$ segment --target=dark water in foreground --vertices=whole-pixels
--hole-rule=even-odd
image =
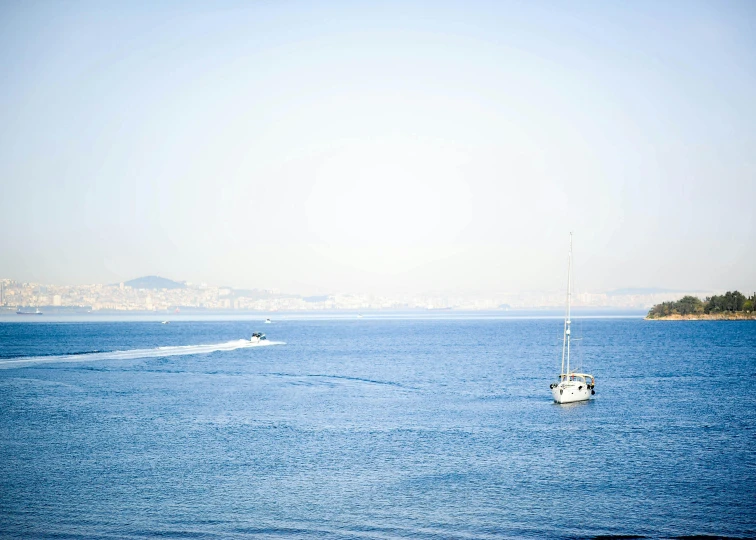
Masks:
[[[582,321],[582,362],[597,376],[597,397],[592,402],[567,406],[552,405],[548,385],[557,373],[561,320],[374,320],[286,321],[257,326],[245,321],[182,322],[0,323],[0,536],[227,538],[231,537],[426,538],[594,537],[600,535],[667,537],[698,534],[753,538],[756,528],[756,322],[648,322],[637,319],[591,319]],[[288,344],[258,348],[186,349],[164,357],[154,347],[223,344],[247,336],[256,329]],[[64,358],[53,356],[95,351],[99,355]],[[28,356],[43,356],[24,363],[7,363]],[[139,353],[108,355],[138,349]]]

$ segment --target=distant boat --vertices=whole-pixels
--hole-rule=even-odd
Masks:
[[[268,318],[265,320],[265,324],[271,324],[272,322],[270,318]]]
[[[162,321],[161,324],[170,324],[170,321],[169,321],[165,320],[167,321]]]
[[[23,311],[22,306],[18,306],[16,313],[18,315],[40,315],[44,314],[40,311],[38,306],[39,302],[40,290],[39,287],[35,296],[34,303],[37,306],[34,311]]]
[[[32,312],[28,311],[24,311],[19,307],[17,311],[16,312],[17,315],[40,315],[44,314],[38,309],[40,308],[36,308],[36,310]]]
[[[572,262],[572,233],[570,233],[570,247],[568,263],[568,282],[567,307],[564,324],[562,359],[561,371],[558,377],[558,381],[550,385],[554,401],[560,404],[590,400],[591,395],[595,394],[595,377],[590,374],[571,371],[570,366],[571,314]],[[566,361],[566,372],[565,369],[565,359]]]
[[[250,337],[250,342],[254,344],[258,344],[262,341],[267,340],[265,334],[256,332],[257,333],[253,333],[251,339]]]

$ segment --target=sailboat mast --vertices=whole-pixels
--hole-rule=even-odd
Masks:
[[[567,368],[569,373],[569,347],[570,325],[571,283],[571,271],[572,249],[572,233],[570,233],[570,247],[568,259],[568,276],[567,299],[567,305],[564,325],[563,338],[562,363],[561,365],[560,380],[565,373],[565,357],[567,360]]]
[[[568,268],[568,282],[567,305],[567,318],[565,322],[566,332],[567,365],[567,372],[569,375],[570,369],[570,343],[571,333],[570,329],[571,319],[571,305],[572,283],[572,232],[570,232],[570,244]]]

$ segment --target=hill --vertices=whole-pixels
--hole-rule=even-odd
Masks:
[[[606,292],[607,296],[641,295],[661,294],[670,293],[676,293],[681,291],[661,288],[623,288]]]
[[[186,284],[157,276],[145,276],[124,282],[124,285],[135,289],[181,289],[186,288]]]

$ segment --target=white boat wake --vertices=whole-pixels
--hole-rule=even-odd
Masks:
[[[218,351],[230,351],[239,349],[277,345],[285,345],[285,342],[281,342],[265,340],[254,343],[248,340],[241,339],[222,343],[179,346],[169,346],[146,349],[136,349],[119,351],[83,353],[63,355],[41,356],[31,356],[0,360],[0,369],[16,368],[49,363],[76,362],[86,362],[110,360],[130,360],[146,358],[158,358],[185,355],[207,354]]]

